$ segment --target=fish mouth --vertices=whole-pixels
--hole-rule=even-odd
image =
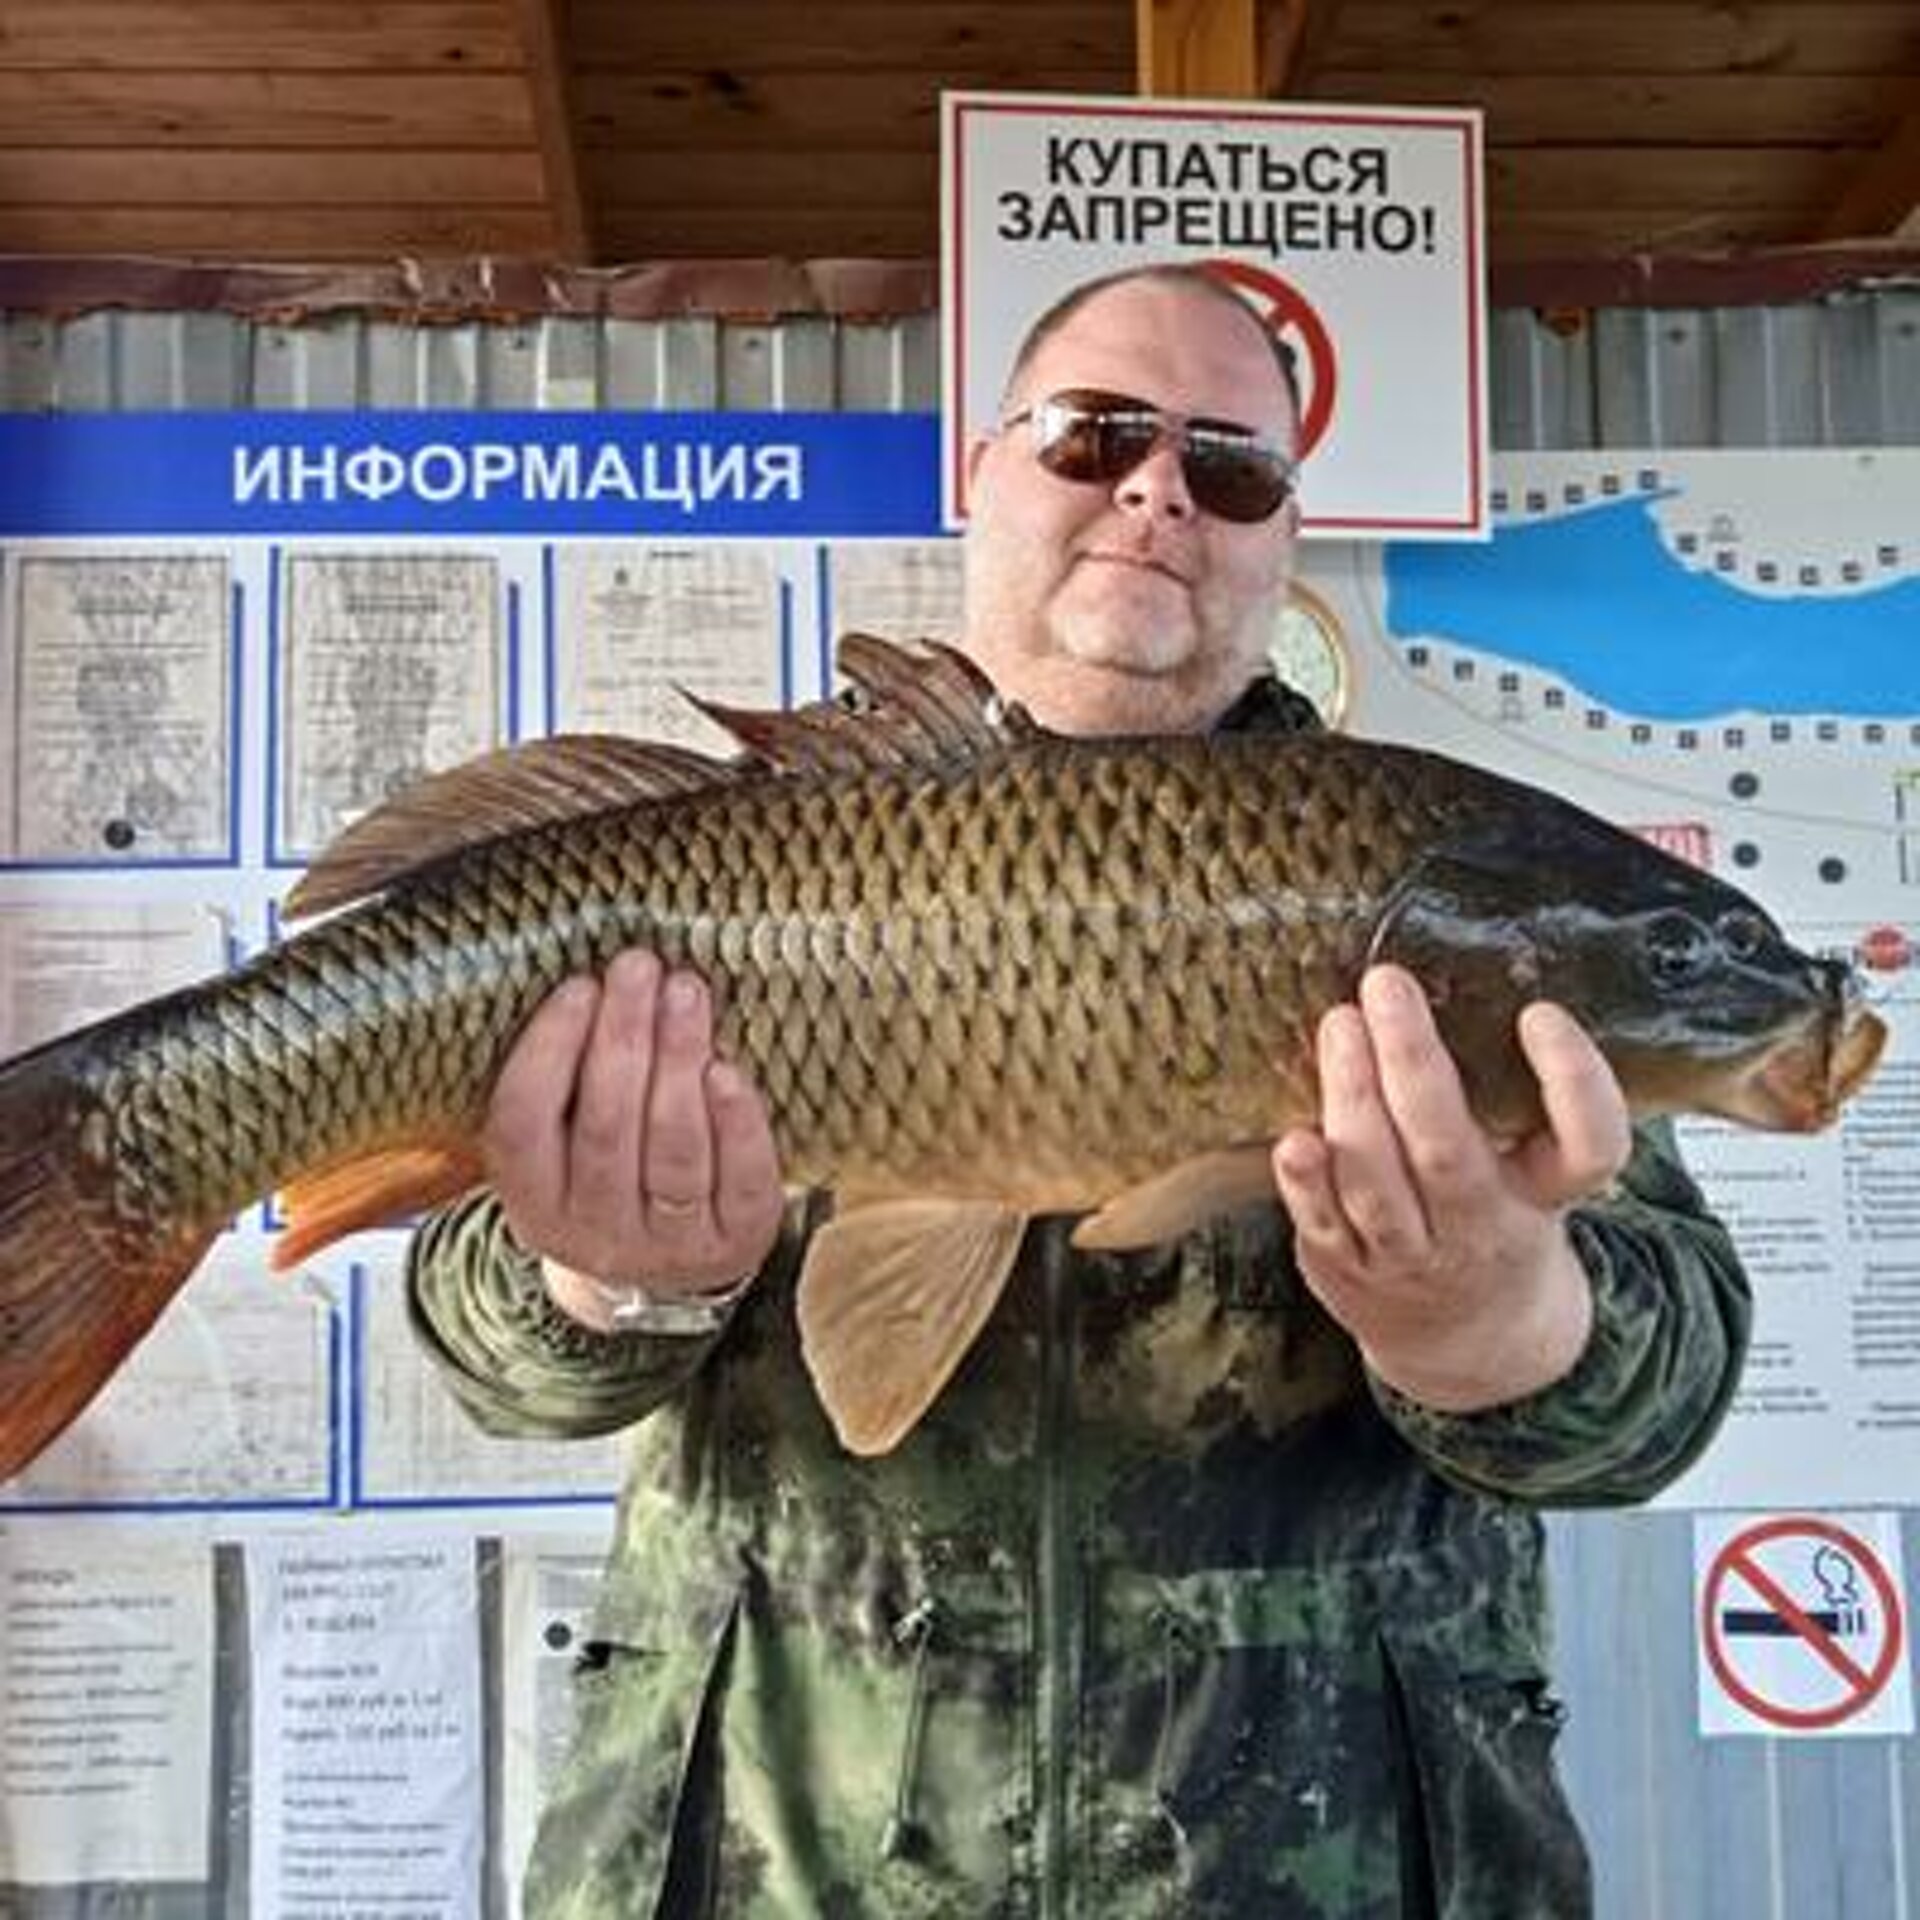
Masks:
[[[1877,1065],[1889,1036],[1886,1024],[1849,992],[1815,1015],[1801,1029],[1755,1055],[1714,1110],[1723,1117],[1769,1131],[1812,1133],[1831,1126],[1843,1104],[1862,1086]]]

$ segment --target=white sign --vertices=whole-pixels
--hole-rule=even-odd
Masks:
[[[337,1540],[316,1535],[257,1542],[246,1556],[251,1656],[251,1911],[283,1920],[355,1920],[374,1913],[416,1920],[462,1920],[481,1911],[485,1774],[481,1718],[478,1598],[472,1546],[457,1540]]]
[[[0,1884],[44,1886],[206,1879],[210,1775],[212,1765],[214,1604],[211,1554],[202,1546],[131,1533],[67,1532],[60,1536],[0,1530],[0,1724],[6,1738],[0,1797]],[[0,1910],[18,1911],[11,1898],[0,1894]]]
[[[1213,102],[1154,103],[1120,97],[948,93],[943,96],[943,314],[946,396],[944,501],[951,524],[964,518],[965,445],[995,422],[1009,365],[1031,323],[1076,284],[1146,263],[1205,264],[1229,279],[1294,349],[1302,383],[1303,523],[1308,534],[1438,539],[1487,538],[1485,356],[1480,117],[1477,111]]]
[[[1695,1522],[1696,1594],[1700,1638],[1699,1701],[1702,1734],[1784,1736],[1910,1734],[1914,1727],[1911,1687],[1907,1668],[1898,1515],[1848,1515],[1844,1523],[1810,1515],[1698,1517]]]

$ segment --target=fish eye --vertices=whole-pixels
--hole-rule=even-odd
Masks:
[[[1656,982],[1665,985],[1681,984],[1698,976],[1707,964],[1714,943],[1706,927],[1690,915],[1675,910],[1657,914],[1646,925],[1643,936],[1647,956]]]
[[[1759,914],[1743,909],[1736,909],[1723,915],[1718,922],[1718,929],[1725,952],[1736,961],[1747,961],[1756,957],[1767,944],[1769,928]]]

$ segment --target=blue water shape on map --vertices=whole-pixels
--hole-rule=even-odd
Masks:
[[[1920,577],[1879,586],[1763,596],[1713,572],[1692,569],[1667,546],[1655,516],[1656,503],[1678,490],[1669,489],[1501,528],[1485,546],[1391,543],[1384,559],[1387,628],[1398,639],[1440,639],[1554,676],[1618,713],[1679,723],[1748,710],[1777,715],[1911,716],[1920,709]]]

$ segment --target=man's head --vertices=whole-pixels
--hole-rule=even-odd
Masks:
[[[1250,510],[1244,485],[1236,492],[1183,465],[1183,427],[1202,422],[1200,461],[1235,438],[1214,428],[1243,428],[1263,445],[1294,449],[1298,417],[1291,380],[1273,336],[1232,289],[1194,269],[1161,267],[1121,275],[1078,291],[1036,322],[1010,376],[999,427],[969,448],[970,523],[965,543],[966,647],[1004,693],[1059,731],[1093,733],[1195,730],[1216,720],[1263,664],[1277,600],[1289,574],[1299,511],[1291,493],[1272,514],[1253,520],[1227,517]],[[1051,397],[1089,392],[1132,397],[1169,417],[1146,455],[1110,481],[1066,478],[1041,463],[1042,428],[1059,426],[1062,410],[1042,408]]]

